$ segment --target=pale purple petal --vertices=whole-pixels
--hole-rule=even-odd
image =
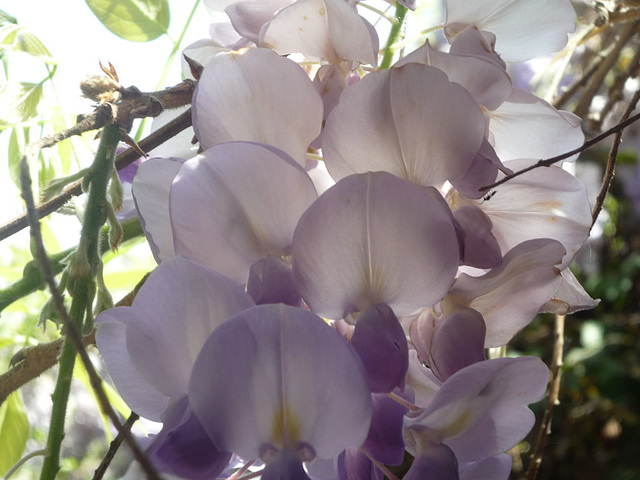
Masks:
[[[296,450],[304,445],[314,450],[319,458],[331,458],[347,447],[359,447],[367,436],[371,418],[371,398],[362,364],[348,343],[321,319],[306,310],[282,305],[261,305],[246,311],[223,324],[208,339],[194,366],[189,387],[190,404],[214,443],[222,449],[232,451],[243,458],[257,458],[270,449],[290,448]]]
[[[198,480],[205,478],[215,478],[223,472],[230,462],[232,454],[228,452],[220,452],[211,442],[202,426],[192,412],[188,411],[186,417],[181,425],[167,433],[161,444],[153,454],[152,460],[162,471],[171,473],[187,479]]]
[[[299,53],[314,61],[324,60],[335,65],[343,61],[351,61],[376,66],[377,44],[373,44],[365,20],[359,16],[355,8],[350,7],[344,0],[299,0],[278,12],[268,24],[264,25],[260,35],[260,45],[272,49],[280,55]]]
[[[232,142],[212,147],[182,166],[171,189],[170,210],[176,253],[217,271],[239,283],[246,283],[251,265],[270,255],[281,256],[290,255],[293,233],[301,214],[318,197],[314,185],[304,170],[283,152],[268,146],[243,142]]]
[[[450,53],[457,55],[476,57],[488,62],[501,69],[506,71],[506,64],[499,54],[495,50],[496,37],[493,33],[486,31],[481,31],[475,26],[470,26],[457,33],[450,46]],[[448,27],[448,31],[451,32],[451,27]]]
[[[506,174],[514,173],[503,165],[488,140],[484,139],[481,147],[464,176],[459,179],[451,179],[450,182],[453,188],[465,196],[472,199],[479,199],[485,197],[486,193],[481,187],[494,183],[499,170]]]
[[[560,279],[560,271],[558,266],[566,250],[559,242],[548,239],[534,239],[522,243],[512,249],[504,256],[502,264],[483,276],[475,277],[465,274],[459,276],[443,302],[444,314],[451,314],[461,307],[468,307],[476,310],[482,314],[487,328],[485,342],[485,347],[494,347],[505,345],[517,332],[530,323],[541,308],[551,297],[556,290]]]
[[[414,460],[409,470],[402,479],[405,480],[423,480],[427,479],[442,480],[459,480],[458,469],[458,463],[454,453],[446,444],[432,444],[425,448],[420,453]]]
[[[472,205],[468,205],[454,211],[454,218],[458,223],[462,231],[463,236],[464,254],[461,260],[461,264],[481,268],[491,268],[496,266],[502,261],[502,256],[499,244],[495,237],[491,231],[493,225],[489,217],[479,208]]]
[[[336,181],[350,174],[372,171],[386,171],[415,184],[440,186],[445,180],[462,178],[475,158],[484,137],[485,122],[482,112],[471,95],[459,85],[449,82],[445,74],[436,68],[412,62],[400,68],[374,72],[346,89],[327,121],[323,137],[323,149],[328,170]],[[460,136],[458,131],[464,131],[466,135]]]
[[[433,66],[443,71],[450,81],[461,85],[471,94],[478,104],[489,110],[497,109],[509,96],[512,88],[511,80],[505,70],[481,57],[460,55],[438,51],[431,47],[427,41],[423,46],[403,58],[393,66],[398,67],[411,62],[415,62]]]
[[[565,315],[574,313],[580,311],[594,309],[600,302],[600,300],[594,300],[585,290],[568,267],[561,271],[561,279],[557,290],[549,302],[542,308],[540,313],[553,313],[559,315]]]
[[[97,326],[96,341],[99,351],[107,366],[108,371],[119,393],[132,410],[144,417],[157,422],[161,421],[161,417],[169,403],[170,397],[160,392],[146,380],[142,376],[136,369],[132,367],[131,360],[126,343],[126,335],[127,325],[121,320],[122,316],[133,317],[132,321],[136,322],[140,315],[126,307],[117,307],[101,313],[95,320]]]
[[[279,257],[270,256],[265,259],[260,260],[251,266],[246,289],[248,294],[250,295],[257,305],[271,303],[282,303],[293,306],[301,306],[301,297],[295,285],[293,278],[293,274],[290,266],[285,264]]]
[[[538,357],[521,357],[516,358],[501,358],[475,363],[453,375],[444,383],[431,404],[426,410],[405,416],[405,427],[416,430],[415,436],[424,431],[430,439],[436,436],[452,449],[460,462],[470,462],[502,453],[524,438],[536,421],[527,404],[540,400],[545,393],[548,377],[548,369]]]
[[[224,9],[236,31],[242,36],[257,44],[259,43],[259,38],[260,30],[264,24],[271,20],[274,14],[279,10],[293,3],[296,0],[243,0],[233,2]]]
[[[560,111],[530,92],[514,87],[508,100],[503,103],[495,110],[490,113],[489,128],[496,152],[503,162],[510,160],[524,158],[532,159],[531,163],[541,159],[550,158],[570,151],[582,145],[584,140],[584,135],[581,128],[581,119],[570,112]],[[577,154],[564,161],[576,160]]]
[[[373,415],[370,430],[367,439],[363,445],[363,449],[376,460],[386,465],[397,465],[401,464],[404,456],[405,447],[402,434],[403,418],[408,409],[385,394],[374,394],[372,395],[373,409]]]
[[[184,160],[173,158],[153,158],[141,164],[132,184],[132,190],[134,199],[148,243],[155,258],[158,263],[175,256],[174,242],[170,219],[168,212],[170,191],[171,185]]]
[[[442,381],[435,376],[432,371],[424,366],[419,359],[415,350],[409,350],[409,366],[407,374],[406,383],[407,387],[411,387],[414,395],[414,404],[420,407],[425,408],[431,404],[440,388]]]
[[[433,334],[429,356],[429,366],[437,377],[444,381],[458,371],[474,363],[485,360],[484,347],[486,328],[482,316],[476,311],[472,309],[465,309],[443,318],[439,319]]]
[[[127,346],[133,365],[148,382],[165,395],[175,397],[185,395],[192,366],[205,340],[216,327],[235,314],[253,305],[251,298],[227,278],[182,258],[176,257],[164,262],[156,268],[139,291],[127,316],[123,316],[118,309],[118,318],[127,325]]]
[[[507,480],[511,472],[512,464],[512,457],[507,454],[501,454],[472,463],[460,465],[460,480]]]
[[[283,448],[277,452],[273,458],[267,464],[261,476],[261,480],[311,480],[305,471],[301,460],[295,451],[288,448]]]
[[[470,2],[463,0],[445,0],[447,15],[445,32],[450,39],[466,25],[476,25],[482,30],[490,31],[497,36],[496,49],[507,61],[517,62],[528,60],[535,57],[558,51],[566,45],[569,33],[575,30],[575,13],[569,0],[477,0]]]
[[[218,143],[241,140],[270,144],[285,151],[304,167],[306,151],[311,142],[320,132],[323,113],[322,101],[306,73],[294,62],[267,49],[253,48],[241,53],[219,54],[206,65],[197,86],[193,101],[194,114],[193,125],[201,145],[205,149]]]
[[[347,449],[338,456],[337,463],[337,478],[340,480],[384,480],[384,476],[380,470],[376,468],[368,457],[360,449]]]
[[[372,393],[387,393],[398,387],[402,390],[408,365],[408,344],[403,330],[393,311],[385,303],[369,306],[359,317],[351,339],[351,344],[361,358],[366,370]]]
[[[294,235],[293,260],[294,277],[303,298],[314,312],[329,318],[338,319],[349,313],[363,310],[376,303],[387,303],[398,316],[408,315],[423,307],[432,306],[448,291],[456,271],[459,258],[459,248],[451,214],[436,190],[417,187],[384,172],[349,176],[341,181],[322,195],[305,213],[301,219]]]

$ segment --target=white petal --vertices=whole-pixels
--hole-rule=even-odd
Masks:
[[[142,163],[139,167],[132,185],[134,200],[140,216],[143,228],[153,254],[158,263],[175,256],[174,242],[169,213],[169,196],[171,185],[184,160],[173,158],[155,158]]]
[[[194,129],[203,149],[222,142],[242,140],[269,144],[284,150],[304,167],[307,147],[320,132],[323,113],[322,101],[308,76],[296,63],[269,50],[261,48],[252,48],[242,53],[219,54],[206,65],[197,87],[193,102],[194,114]]]
[[[552,238],[562,243],[567,251],[560,268],[566,267],[572,260],[587,238],[591,224],[591,213],[585,185],[577,178],[559,167],[552,166],[545,168],[538,168],[520,176],[496,188],[489,200],[479,202],[478,206],[487,214],[493,223],[492,232],[504,253],[524,241],[535,238]],[[526,160],[514,160],[504,164],[514,171],[522,170],[532,162]]]
[[[537,160],[550,158],[570,151],[582,145],[584,140],[580,118],[569,112],[557,110],[549,104],[531,93],[514,87],[510,98],[491,113],[489,127],[496,152],[503,162],[514,159],[529,158]],[[576,160],[577,154],[564,161]]]
[[[542,55],[559,51],[567,42],[567,34],[574,31],[575,12],[569,0],[475,0],[471,2],[464,0],[446,0],[447,19],[446,24],[458,30],[465,25],[475,25],[496,35],[496,49],[505,60],[515,62],[524,61]]]
[[[345,60],[374,65],[376,60],[375,54],[377,47],[371,44],[371,37],[363,19],[358,15],[356,10],[342,0],[300,0],[278,12],[274,17],[262,30],[260,44],[273,50],[282,55],[298,52],[313,60],[324,59],[333,65]]]

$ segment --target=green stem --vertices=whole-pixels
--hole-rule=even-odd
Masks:
[[[103,128],[100,144],[90,171],[90,185],[79,245],[84,246],[91,271],[87,274],[73,279],[72,300],[70,311],[71,325],[66,326],[81,333],[86,312],[92,300],[91,293],[94,289],[93,279],[99,260],[99,240],[101,228],[105,221],[104,211],[107,200],[107,185],[114,167],[116,149],[121,136],[120,128],[114,124]],[[50,427],[47,442],[47,451],[40,476],[40,480],[54,480],[60,468],[60,458],[61,444],[64,437],[64,427],[67,407],[76,355],[76,351],[71,336],[67,333],[60,358],[58,378],[52,398],[53,403]],[[70,271],[70,277],[75,275]]]
[[[396,42],[400,34],[403,23],[408,9],[399,3],[396,6],[396,11],[395,15],[396,21],[391,27],[388,39],[384,49],[384,55],[379,68],[382,69],[387,69],[391,67],[394,55],[394,51],[393,46]]]
[[[200,3],[200,0],[196,0],[189,15],[178,38],[174,43],[173,48],[168,57],[163,71],[157,84],[155,89],[158,90],[162,87],[175,57],[180,49],[184,37]],[[137,142],[142,137],[148,117],[144,117],[141,121],[139,126],[136,132],[135,139]]]

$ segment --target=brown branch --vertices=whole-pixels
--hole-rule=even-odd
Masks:
[[[108,467],[114,458],[117,451],[121,445],[124,439],[124,436],[120,431],[115,439],[111,442],[107,453],[94,473],[93,480],[101,480],[106,472]],[[133,425],[140,417],[135,413],[133,411],[123,426],[123,428],[130,432]]]
[[[609,15],[609,22],[612,23],[624,22],[628,22],[640,19],[640,8],[632,8],[632,9],[610,12]]]
[[[551,422],[553,409],[555,405],[559,404],[559,393],[563,361],[564,333],[565,315],[556,315],[555,321],[553,357],[551,364],[551,376],[549,386],[549,392],[542,421],[539,429],[535,447],[531,456],[531,462],[525,476],[526,480],[535,480],[542,461],[543,452],[551,432]]]
[[[555,108],[559,109],[572,97],[576,94],[578,90],[587,84],[590,79],[597,70],[600,63],[604,58],[602,55],[599,60],[594,63],[581,77],[563,92],[557,99],[553,100],[552,104]]]
[[[619,37],[614,47],[605,57],[594,74],[586,87],[573,112],[580,117],[585,117],[589,112],[589,108],[594,97],[604,81],[605,77],[617,60],[623,48],[638,31],[639,22],[634,22],[623,25]]]
[[[621,142],[623,130],[619,130],[614,137],[612,146],[609,153],[602,185],[592,212],[592,228],[595,223],[603,206],[607,194],[610,188],[615,172],[615,167],[619,146]],[[640,90],[635,92],[635,93],[621,118],[622,123],[629,120],[629,116],[635,109],[637,104],[640,99]],[[639,118],[640,114],[634,116]]]
[[[138,143],[144,151],[150,151],[162,144],[172,137],[191,126],[191,109],[185,112]],[[78,181],[71,184],[64,189],[62,193],[39,205],[35,208],[35,212],[38,219],[46,216],[57,210],[70,200],[72,197],[80,195],[82,192],[81,182]],[[0,241],[20,231],[28,226],[27,214],[25,213],[8,222],[4,225],[0,227]],[[116,162],[116,168],[120,170],[137,160],[140,156],[133,148],[129,148],[118,156]]]
[[[10,364],[12,368],[0,376],[0,406],[10,394],[49,369],[57,363],[59,354],[63,344],[63,339],[60,338],[54,341],[34,346],[27,347],[17,352],[12,358]],[[95,344],[95,333],[93,332],[82,339],[85,346]]]
[[[64,340],[61,338],[51,342],[28,347],[17,352],[12,358],[10,363],[11,367],[9,370],[0,376],[0,406],[11,393],[42,374],[47,370],[51,368],[57,363],[59,354]],[[148,277],[149,273],[142,278],[131,292],[117,302],[115,306],[131,306],[137,293]],[[95,345],[95,330],[83,338],[84,346]]]
[[[590,140],[585,142],[582,146],[560,155],[548,159],[540,160],[536,163],[512,174],[506,176],[500,180],[489,185],[480,187],[478,191],[486,191],[503,184],[521,175],[540,167],[548,167],[556,163],[571,157],[584,151],[608,137],[614,134],[622,132],[628,126],[640,119],[640,113],[623,121],[606,131]]]
[[[597,120],[590,121],[590,128],[594,131],[600,131],[602,123],[613,109],[616,104],[624,98],[623,92],[624,86],[628,79],[636,77],[640,68],[640,45],[638,45],[631,59],[627,68],[622,72],[617,75],[608,91],[606,96],[607,102],[603,108],[599,111]]]

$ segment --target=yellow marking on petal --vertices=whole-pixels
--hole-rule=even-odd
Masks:
[[[324,6],[322,7],[318,10],[318,12],[320,16],[324,16],[326,14],[326,10]]]
[[[271,428],[272,443],[279,449],[286,447],[291,447],[295,445],[299,442],[300,430],[300,424],[297,415],[284,404],[281,408],[277,409],[273,417],[273,422]]]
[[[444,438],[449,438],[454,437],[464,430],[468,425],[471,415],[466,409],[463,413],[458,416],[454,422],[446,427],[442,433]]]

